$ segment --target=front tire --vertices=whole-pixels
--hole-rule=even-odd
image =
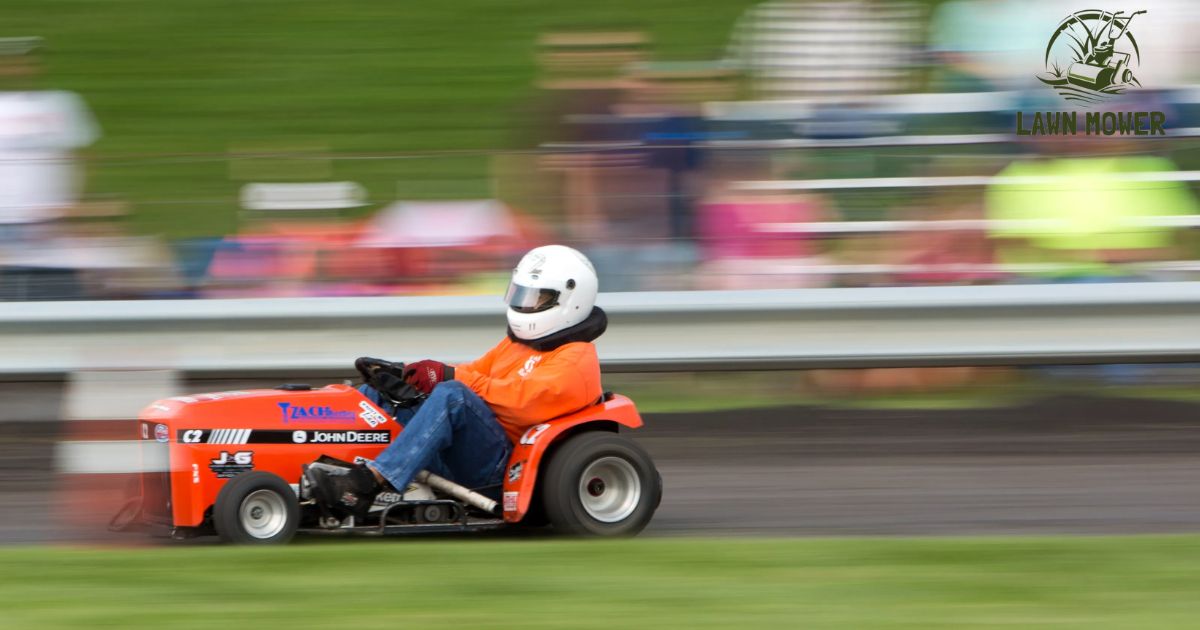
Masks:
[[[556,450],[542,479],[542,498],[547,518],[557,531],[571,535],[598,536],[630,536],[639,533],[650,521],[661,499],[662,487],[661,478],[649,455],[637,444],[617,434],[605,432],[588,432],[571,437]]]
[[[296,532],[299,522],[299,507],[297,497],[285,480],[274,474],[263,471],[253,471],[237,475],[229,480],[219,492],[213,507],[213,522],[219,536],[227,542],[236,544],[259,545],[286,544]]]

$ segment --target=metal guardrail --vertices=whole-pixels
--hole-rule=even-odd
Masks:
[[[610,316],[609,330],[597,343],[607,371],[732,370],[837,367],[1127,362],[1132,361],[1200,361],[1200,281],[1063,285],[1039,285],[602,294],[600,302]],[[0,375],[59,374],[90,370],[163,369],[202,374],[321,372],[350,373],[353,357],[368,355],[406,361],[429,357],[457,363],[477,356],[502,338],[505,328],[502,303],[495,297],[400,297],[112,302],[12,303],[0,305]]]

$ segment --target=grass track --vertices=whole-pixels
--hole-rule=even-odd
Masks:
[[[721,540],[648,538],[624,541],[503,541],[457,540],[302,544],[276,549],[209,547],[130,549],[0,548],[0,626],[7,628],[143,627],[352,628],[609,628],[1036,627],[1121,628],[1194,627],[1200,613],[1200,536],[1171,537]]]

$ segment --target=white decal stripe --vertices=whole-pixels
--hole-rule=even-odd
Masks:
[[[211,429],[207,441],[210,444],[248,444],[253,431],[252,429]]]

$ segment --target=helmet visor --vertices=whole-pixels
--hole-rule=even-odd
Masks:
[[[559,292],[553,289],[528,287],[511,282],[505,297],[505,301],[510,308],[521,313],[534,313],[544,311],[558,305]]]

